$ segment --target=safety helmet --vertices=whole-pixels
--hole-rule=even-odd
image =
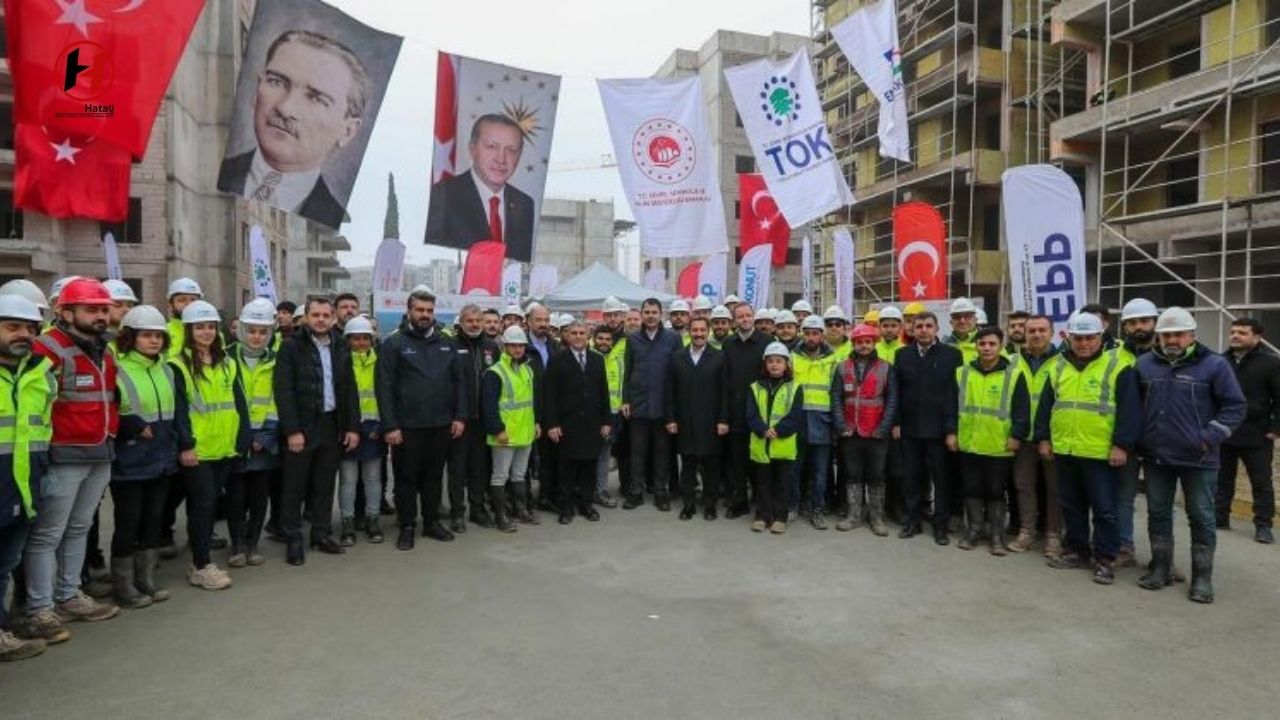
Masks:
[[[112,299],[117,302],[127,302],[136,303],[140,302],[131,287],[126,283],[120,280],[112,279],[103,280],[103,284],[107,289]]]
[[[168,297],[171,298],[177,295],[193,295],[199,298],[203,298],[203,293],[199,284],[195,280],[184,277],[174,280],[170,285],[168,291]]]
[[[763,308],[756,313],[754,319],[755,322],[766,321],[775,321],[775,311],[771,308]]]
[[[979,327],[985,327],[988,323],[988,317],[984,309],[978,308],[975,313],[976,322]]]
[[[373,326],[369,319],[363,316],[356,316],[347,321],[343,329],[344,336],[359,335],[374,335]]]
[[[502,312],[503,317],[511,316],[520,318],[524,318],[524,312],[516,305],[508,305]]]
[[[742,300],[734,294],[729,294],[725,299],[723,304],[727,306],[737,304],[741,304]]]
[[[791,354],[786,345],[780,342],[774,342],[770,343],[765,349],[763,357],[767,358],[773,356],[781,357],[790,359]]]
[[[870,324],[878,323],[880,319],[880,311],[876,309],[869,310],[864,316],[863,323]]]
[[[713,320],[721,319],[726,320],[732,320],[732,315],[729,310],[725,305],[716,305],[711,312],[710,319]]]
[[[798,321],[794,314],[789,310],[777,310],[774,320],[776,325],[789,324],[798,324]]]
[[[79,277],[66,284],[62,289],[59,299],[59,305],[64,307],[73,305],[92,306],[110,306],[114,304],[110,293],[104,285],[96,279]]]
[[[910,302],[903,309],[903,316],[914,316],[927,311],[926,306],[920,302]]]
[[[215,307],[211,304],[202,300],[196,300],[185,307],[182,313],[181,320],[184,325],[188,325],[200,323],[212,322],[216,323],[221,321],[220,315]]]
[[[791,308],[792,313],[798,313],[802,312],[813,313],[813,308],[809,301],[802,299],[794,302]]]
[[[801,324],[801,330],[808,330],[813,329],[820,330],[825,330],[824,326],[823,319],[815,315],[811,314],[804,319]]]
[[[29,280],[20,278],[9,281],[0,286],[0,296],[17,296],[22,297],[30,302],[40,310],[45,311],[49,309],[49,304],[45,295],[36,284]]]
[[[543,309],[547,309],[540,303],[535,301],[529,303],[525,308],[524,314],[527,316],[533,314],[536,310]]]
[[[848,319],[843,309],[838,305],[831,305],[824,311],[823,316],[824,321],[835,320],[847,323]]]
[[[240,324],[272,327],[276,324],[275,313],[275,306],[267,298],[258,298],[251,301],[244,306],[239,316]]]
[[[39,308],[29,300],[19,295],[0,295],[0,319],[7,320],[16,320],[39,324],[44,320]]]
[[[66,285],[80,277],[73,275],[57,279],[52,285],[48,297],[50,301],[56,302]]]
[[[891,320],[904,321],[904,316],[902,310],[895,306],[891,305],[888,305],[880,309],[879,316],[880,321]]]
[[[126,312],[121,322],[122,327],[130,328],[136,331],[154,331],[169,332],[165,316],[161,311],[151,305],[138,305]]]
[[[1172,332],[1195,331],[1197,327],[1197,323],[1191,313],[1180,307],[1170,307],[1161,313],[1158,318],[1155,329],[1157,333]]]
[[[713,304],[709,298],[703,295],[698,295],[694,300],[692,304],[692,309],[695,311],[707,311],[713,309]]]
[[[528,340],[527,335],[523,329],[517,326],[512,326],[503,331],[502,338],[502,343],[509,345],[528,345]]]
[[[552,323],[555,327],[562,329],[570,324],[575,320],[574,316],[568,313],[562,313],[554,316]]]
[[[669,310],[669,314],[673,314],[678,312],[682,312],[686,313],[690,312],[690,306],[688,302],[683,299],[678,299],[671,302]]]
[[[626,312],[626,305],[615,297],[610,296],[605,298],[602,304],[602,313]]]
[[[1101,319],[1092,314],[1076,312],[1069,319],[1067,325],[1067,334],[1076,336],[1099,335],[1103,334],[1103,327]]]
[[[962,297],[953,301],[949,310],[949,315],[972,314],[976,314],[978,309],[970,299]]]
[[[1123,307],[1121,313],[1121,323],[1131,319],[1152,318],[1158,318],[1160,313],[1156,305],[1148,299],[1142,298],[1134,298],[1126,303]]]
[[[871,324],[864,323],[855,326],[851,334],[851,339],[856,340],[863,338],[867,338],[875,340],[879,340],[880,336],[879,330]]]
[[[293,319],[296,320],[301,319],[306,316],[305,303],[296,308],[293,314]]]

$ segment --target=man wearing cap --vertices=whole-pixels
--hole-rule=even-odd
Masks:
[[[1049,375],[1036,413],[1036,431],[1041,457],[1055,462],[1059,476],[1059,498],[1065,525],[1064,553],[1048,561],[1051,567],[1066,569],[1083,567],[1093,562],[1093,582],[1106,585],[1114,583],[1114,564],[1119,548],[1119,530],[1116,509],[1116,488],[1121,470],[1142,434],[1142,403],[1132,369],[1124,366],[1115,355],[1102,349],[1103,325],[1097,316],[1080,312],[1068,321],[1068,348],[1050,362]],[[1090,541],[1090,513],[1094,535]]]
[[[977,325],[977,307],[970,299],[961,297],[955,300],[951,305],[949,311],[952,332],[941,341],[945,344],[953,346],[960,350],[966,364],[970,363],[977,358],[975,339],[975,332]]]
[[[1089,303],[1080,308],[1079,312],[1096,315],[1102,321],[1104,330],[1103,337],[1103,349],[1108,351],[1118,347],[1118,343],[1112,331],[1112,317],[1108,307],[1100,303]]]
[[[610,389],[611,407],[614,418],[614,431],[606,442],[606,450],[616,461],[618,469],[620,494],[626,494],[632,482],[629,423],[621,414],[622,396],[625,377],[625,360],[627,341],[626,319],[630,310],[629,305],[612,297],[605,299],[603,315],[610,339],[608,347],[604,345],[598,328],[596,334],[597,348],[606,358],[606,379]],[[617,507],[617,501],[607,493],[608,457],[602,455],[601,466],[598,470],[596,503],[603,507],[612,508]]]
[[[1173,531],[1173,504],[1180,483],[1191,532],[1192,579],[1188,598],[1201,604],[1214,602],[1212,578],[1216,545],[1215,489],[1219,468],[1219,448],[1246,418],[1247,404],[1228,360],[1199,343],[1195,337],[1196,323],[1189,311],[1176,307],[1165,310],[1155,323],[1160,348],[1139,358],[1136,371],[1143,403],[1145,422],[1140,446],[1145,462],[1148,503],[1148,528],[1153,555],[1150,569],[1138,582],[1144,589],[1157,590],[1172,583]]]
[[[799,453],[793,466],[788,486],[788,513],[799,512],[801,496],[807,496],[808,504],[804,511],[815,530],[826,530],[825,511],[833,441],[831,388],[838,361],[834,353],[824,340],[824,327],[818,318],[808,318],[801,339],[790,346],[795,382],[803,389],[803,422],[800,429]],[[786,323],[779,325],[793,327],[791,311],[783,311]]]
[[[1017,536],[1008,546],[1009,550],[1016,553],[1028,550],[1034,542],[1040,505],[1039,491],[1041,477],[1043,477],[1045,518],[1044,527],[1045,533],[1044,556],[1050,560],[1061,554],[1062,514],[1058,498],[1058,475],[1056,465],[1040,457],[1032,431],[1025,436],[1014,457],[1014,504],[1017,508],[1016,523],[1012,517],[1010,525],[1017,529]],[[1053,358],[1060,352],[1053,341],[1053,322],[1045,315],[1035,315],[1027,318],[1024,327],[1025,340],[1016,358],[1026,382],[1030,396],[1031,417],[1035,417],[1044,387],[1048,380]]]
[[[756,330],[771,338],[774,338],[775,328],[776,324],[775,320],[776,316],[775,310],[771,308],[764,308],[756,313],[754,322]]]
[[[120,280],[111,279],[103,281],[103,285],[107,288],[111,296],[112,302],[108,320],[108,329],[104,336],[108,342],[108,346],[114,348],[114,339],[118,333],[125,314],[140,302],[128,284]]]
[[[623,508],[633,509],[642,505],[646,485],[652,483],[656,506],[661,511],[670,511],[671,470],[670,439],[666,427],[666,392],[673,354],[682,346],[680,336],[662,327],[660,302],[652,297],[643,301],[641,309],[643,324],[641,330],[628,337],[624,365],[624,383],[622,413],[630,422],[632,460],[631,464],[632,480]]]
[[[806,318],[814,314],[812,304],[807,300],[801,299],[794,302],[790,309],[797,319],[797,322],[802,324]]]
[[[729,294],[723,302],[723,305],[732,313],[739,304],[742,304],[742,300],[733,294]]]
[[[691,319],[700,317],[709,320],[713,305],[712,301],[707,297],[703,295],[699,295],[693,300],[692,307]]]
[[[518,306],[514,305],[510,305],[503,309],[501,316],[501,328],[504,332],[508,328],[514,326],[523,328],[524,324],[524,314]]]
[[[910,345],[914,343],[914,321],[916,316],[927,309],[923,303],[919,302],[910,302],[903,309],[902,341],[904,345]]]
[[[676,299],[670,305],[668,316],[671,330],[681,337],[683,344],[687,345],[687,334],[688,324],[690,317],[690,307],[688,302],[682,299]]]
[[[873,327],[863,324],[853,331],[853,353],[837,365],[830,389],[832,421],[842,457],[841,472],[847,475],[845,491],[850,510],[847,518],[836,525],[837,530],[848,531],[861,526],[863,522],[862,500],[865,491],[871,531],[878,536],[886,536],[885,515],[886,490],[884,474],[888,444],[898,411],[897,392],[893,366],[879,357],[875,351],[877,332]]]
[[[781,310],[775,315],[774,332],[777,341],[782,343],[791,351],[796,350],[803,342],[799,335],[799,324],[793,313],[788,310]]]
[[[749,388],[759,375],[765,348],[772,340],[755,329],[753,308],[742,302],[732,309],[736,331],[723,344],[728,383],[730,430],[722,491],[726,505],[726,517],[732,519],[746,515],[749,510],[747,493],[749,470],[749,447],[751,435],[746,416],[748,400],[753,397]]]
[[[896,306],[888,305],[879,311],[877,326],[881,337],[876,344],[876,353],[884,361],[892,364],[897,351],[903,346],[901,335],[903,319],[903,313]]]
[[[1133,298],[1122,307],[1120,326],[1122,336],[1119,344],[1109,351],[1116,353],[1122,367],[1134,367],[1140,358],[1158,348],[1155,327],[1159,311],[1154,303],[1144,298]],[[1135,513],[1135,503],[1143,461],[1139,453],[1130,453],[1125,465],[1121,470],[1117,490],[1116,506],[1119,526],[1120,544],[1116,564],[1120,567],[1136,566],[1134,519]],[[1110,347],[1106,328],[1107,324],[1104,319],[1104,350]],[[1105,312],[1105,306],[1086,304],[1085,308],[1101,309]]]
[[[170,314],[170,319],[168,323],[170,342],[168,353],[171,358],[179,357],[184,346],[185,330],[181,320],[181,315],[186,306],[192,302],[204,298],[200,285],[192,279],[183,277],[175,280],[170,284],[168,291],[168,299]]]
[[[732,314],[725,305],[716,305],[710,313],[711,337],[709,341],[713,347],[720,349],[731,335],[733,326]]]
[[[1242,317],[1233,321],[1230,328],[1229,349],[1222,355],[1232,366],[1248,404],[1245,420],[1221,447],[1219,475],[1216,500],[1216,521],[1218,529],[1228,529],[1235,492],[1238,464],[1244,464],[1252,489],[1255,541],[1271,545],[1274,541],[1272,526],[1275,510],[1275,501],[1272,474],[1274,440],[1280,433],[1280,358],[1262,346],[1263,326],[1256,318]]]
[[[833,305],[826,309],[823,315],[826,342],[836,356],[838,360],[847,359],[852,352],[853,347],[848,336],[848,325],[849,321],[841,306]]]

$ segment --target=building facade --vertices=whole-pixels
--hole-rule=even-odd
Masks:
[[[614,229],[614,207],[612,199],[589,199],[581,200],[548,197],[542,204],[534,253],[534,264],[548,264],[557,268],[559,280],[567,280],[597,261],[612,268],[615,264]]]

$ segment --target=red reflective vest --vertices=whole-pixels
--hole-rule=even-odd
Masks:
[[[95,365],[88,355],[62,330],[56,327],[37,339],[34,350],[51,361],[53,373],[58,380],[58,392],[52,408],[52,444],[68,446],[95,446],[103,443],[116,434],[118,427],[118,404],[115,397],[117,367],[111,352],[104,352],[102,368]]]
[[[856,362],[851,358],[841,363],[840,368],[843,385],[843,405],[846,427],[853,430],[858,437],[871,437],[883,418],[885,410],[885,398],[889,364],[874,356],[868,362],[867,370],[860,384],[857,379]]]

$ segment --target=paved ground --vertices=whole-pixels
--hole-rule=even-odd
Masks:
[[[985,552],[936,547],[925,535],[909,541],[799,527],[781,538],[751,534],[742,521],[680,521],[649,506],[633,512],[606,511],[602,523],[548,524],[509,535],[474,529],[450,546],[421,540],[413,553],[362,544],[341,559],[312,554],[304,570],[284,566],[282,546],[270,545],[268,565],[235,572],[235,588],[214,594],[181,586],[178,563],[167,563],[163,575],[175,592],[170,602],[93,626],[77,625],[75,638],[32,661],[0,667],[0,716],[7,718],[497,718],[814,718],[1267,717],[1276,711],[1273,656],[1280,633],[1280,549],[1256,545],[1243,532],[1225,533],[1220,542],[1216,605],[1188,603],[1183,584],[1155,594],[1136,588],[1137,569],[1124,570],[1113,588],[1095,586],[1084,571],[1050,571],[1038,554],[993,558]],[[1184,527],[1180,528],[1179,565],[1188,567]]]

